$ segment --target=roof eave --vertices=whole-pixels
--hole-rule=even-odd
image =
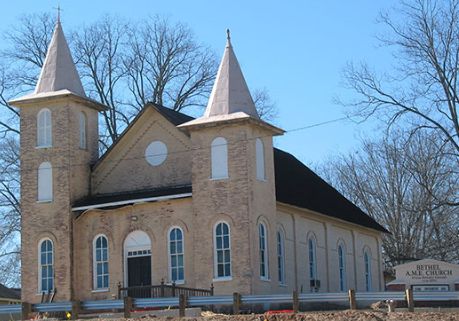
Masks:
[[[274,136],[285,134],[285,130],[272,125],[260,119],[257,119],[251,116],[247,117],[236,118],[228,119],[224,119],[212,121],[196,122],[193,120],[189,122],[182,124],[176,127],[185,129],[189,131],[197,130],[203,128],[209,128],[217,126],[233,124],[247,122],[260,126],[267,130],[272,132]]]
[[[8,101],[9,104],[19,108],[32,106],[37,103],[49,101],[57,99],[65,99],[67,98],[77,102],[83,103],[89,107],[94,109],[98,111],[104,111],[110,108],[92,99],[78,95],[74,93],[70,92],[65,92],[63,93],[54,94],[46,95],[34,94],[25,96],[15,99]]]

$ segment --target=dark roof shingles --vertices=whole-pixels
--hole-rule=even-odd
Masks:
[[[312,210],[322,214],[381,231],[386,232],[388,231],[372,218],[355,205],[306,166],[300,161],[292,155],[275,147],[274,152],[275,178],[276,184],[276,195],[277,201],[295,206]]]
[[[19,294],[14,290],[10,289],[5,286],[1,284],[0,285],[0,298],[9,299],[20,300],[21,298]]]

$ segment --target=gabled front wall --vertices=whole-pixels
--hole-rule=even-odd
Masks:
[[[190,142],[188,137],[167,120],[152,107],[147,106],[143,113],[120,140],[95,168],[92,174],[92,194],[103,194],[146,189],[168,186],[176,186],[190,184],[191,180]],[[163,163],[157,166],[150,165],[145,158],[145,150],[152,141],[162,141],[167,147],[167,158]]]

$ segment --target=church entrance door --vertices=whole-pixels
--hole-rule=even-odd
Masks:
[[[144,256],[140,257],[134,257],[128,258],[128,283],[129,287],[147,285],[151,285],[151,256]]]
[[[150,239],[146,233],[142,231],[134,231],[127,236],[124,243],[124,275],[125,277],[124,284],[128,287],[148,286],[152,284],[152,268],[151,244]],[[132,297],[149,297],[145,296],[147,292],[149,293],[151,289],[144,289],[138,288],[136,289],[129,290],[129,295]],[[143,292],[146,292],[144,296]]]

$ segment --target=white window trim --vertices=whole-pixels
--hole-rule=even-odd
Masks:
[[[36,142],[36,147],[39,148],[48,148],[52,147],[53,141],[52,128],[53,130],[52,121],[52,111],[47,108],[43,108],[38,112],[36,122],[37,131]],[[45,113],[45,112],[49,112],[49,123],[50,121],[49,128],[50,126],[49,133],[49,142],[46,141],[46,133],[47,135],[46,127],[40,131],[40,129],[39,124],[41,115]],[[40,145],[40,140],[41,134],[45,135],[42,137],[45,143],[41,144]]]
[[[79,148],[85,150],[87,149],[87,118],[86,114],[82,111],[80,111],[79,114],[79,120],[78,118],[79,124]],[[83,128],[82,125],[82,119],[84,121]]]
[[[37,203],[48,203],[53,201],[54,192],[54,188],[53,183],[54,183],[53,176],[53,167],[51,163],[47,161],[45,161],[40,164],[38,168],[37,175]],[[50,181],[51,182],[47,182],[51,185],[45,187],[49,189],[50,194],[50,198],[40,198],[40,194],[41,188],[40,184],[41,180],[42,180],[48,177],[46,176],[40,176],[42,175],[46,175],[42,172],[44,165],[49,165],[49,168],[45,168],[45,169],[49,169]]]
[[[282,229],[278,229],[276,236],[277,241],[277,245],[276,247],[278,254],[277,252],[277,257],[279,260],[279,235],[280,237],[281,244],[280,245],[282,254],[281,261],[281,266],[278,266],[278,275],[280,270],[282,278],[282,280],[278,280],[280,285],[286,285],[285,263],[286,262],[285,251],[285,235]]]
[[[367,250],[365,250],[364,253],[364,267],[365,285],[365,289],[367,292],[371,292],[372,290],[372,275],[371,270],[372,268],[371,259],[372,261],[371,256]],[[368,262],[368,271],[367,268],[367,260]]]
[[[185,282],[185,236],[183,230],[180,226],[172,226],[168,231],[167,237],[168,249],[168,262],[169,280],[171,283],[173,282],[176,284],[184,284]],[[183,265],[183,279],[172,281],[172,270],[170,246],[170,242],[171,242],[170,238],[170,234],[174,229],[178,229],[181,231],[182,235],[182,245]]]
[[[51,242],[52,250],[52,259],[53,279],[53,288],[51,292],[54,292],[55,286],[55,263],[55,253],[54,248],[55,250],[54,242],[48,237],[46,237],[39,240],[38,245],[38,285],[37,290],[38,288],[38,294],[40,295],[44,292],[42,288],[42,276],[41,251],[41,247],[42,243],[48,240]]]
[[[255,142],[256,166],[256,176],[257,180],[262,181],[266,181],[266,172],[265,149],[263,141],[259,138],[256,138]],[[261,150],[259,152],[259,145],[261,146]]]
[[[346,291],[347,284],[346,265],[346,250],[345,246],[341,243],[340,243],[337,250],[338,254],[338,263],[339,283],[339,289],[342,293],[342,291]],[[339,252],[341,247],[342,259],[342,267],[343,271],[341,280],[341,265]],[[341,287],[341,282],[343,285],[343,287]]]
[[[211,155],[210,159],[211,163],[210,170],[211,170],[210,177],[211,180],[221,180],[228,179],[229,177],[228,147],[228,143],[227,139],[221,136],[218,136],[213,139],[211,143]],[[215,147],[219,147],[221,146],[225,146],[225,152],[226,156],[225,161],[226,165],[225,170],[225,175],[216,176],[213,169],[214,169],[214,149]],[[225,144],[218,144],[214,145],[215,141],[220,139],[224,140]]]
[[[311,236],[309,237],[308,238],[308,261],[309,278],[310,280],[315,279],[317,279],[318,275],[317,274],[317,245],[315,237]],[[311,262],[310,257],[311,248],[310,247],[310,243],[312,240],[312,250],[313,262]],[[313,268],[313,275],[311,275],[311,264]]]
[[[261,236],[260,231],[260,226],[263,226],[264,230],[264,241],[263,239],[264,247],[264,253],[265,251],[264,260],[265,258],[264,267],[264,275],[263,277],[260,272],[260,278],[260,279],[264,281],[270,281],[269,266],[269,259],[268,238],[268,231],[265,223],[261,222],[258,225],[258,234],[259,254],[259,261],[260,267],[259,265],[260,268],[262,263],[261,260],[261,255],[260,240]]]
[[[109,254],[110,249],[108,239],[106,235],[102,234],[99,234],[94,237],[93,242],[93,292],[103,292],[107,291],[110,287],[106,287],[98,288],[97,285],[97,275],[96,244],[97,240],[99,237],[103,237],[106,239],[107,243],[107,259],[106,261],[108,265],[108,286],[110,283],[110,252]]]
[[[214,254],[214,276],[213,280],[216,281],[228,281],[232,280],[233,273],[232,272],[232,251],[231,244],[232,246],[231,235],[231,227],[229,223],[225,221],[222,220],[215,223],[213,228],[213,232]],[[230,274],[229,276],[225,276],[219,277],[218,274],[218,260],[216,235],[216,231],[217,227],[220,223],[224,223],[228,226],[229,246],[228,248],[230,252]]]

